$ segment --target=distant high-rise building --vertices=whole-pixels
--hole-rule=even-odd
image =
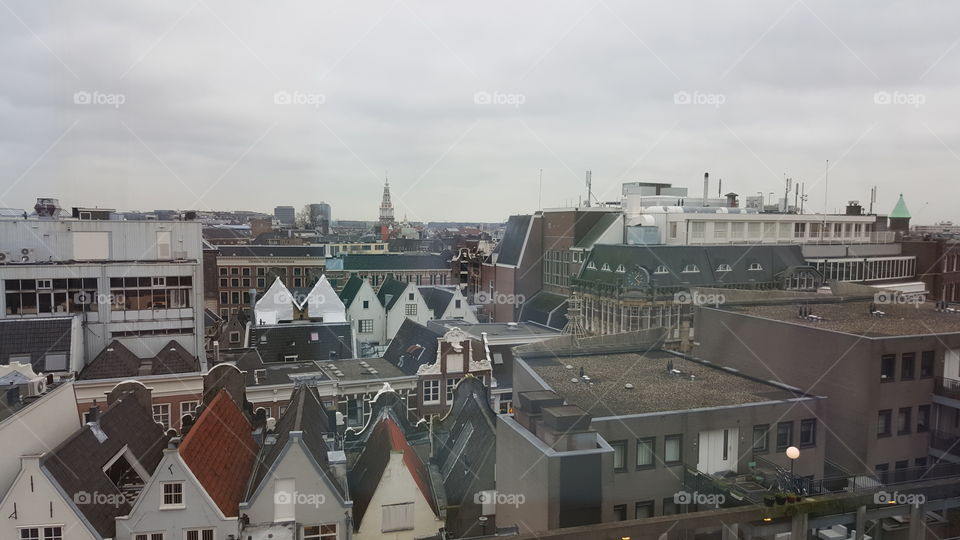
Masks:
[[[289,225],[291,226],[295,224],[296,212],[293,206],[276,206],[274,210],[274,217],[283,225]]]
[[[331,207],[328,203],[323,202],[315,204],[311,204],[309,205],[311,225],[325,235],[329,235],[329,228],[331,221]]]
[[[391,199],[389,183],[388,178],[385,182],[382,199],[379,211],[379,221],[381,226],[387,226],[394,223],[394,208]]]

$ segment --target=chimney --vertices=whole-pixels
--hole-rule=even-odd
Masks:
[[[220,361],[220,348],[219,341],[213,341],[213,355],[214,365],[219,365]]]
[[[707,206],[708,197],[709,189],[709,173],[705,171],[704,175],[704,179],[703,196],[702,206]]]
[[[86,423],[91,424],[96,424],[99,422],[99,418],[100,410],[95,401],[90,407],[86,416]]]
[[[256,315],[255,307],[257,300],[257,291],[254,287],[249,290],[250,302],[250,319],[252,327],[256,327],[258,323]]]

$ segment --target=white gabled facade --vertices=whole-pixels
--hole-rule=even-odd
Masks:
[[[470,307],[468,302],[462,291],[461,287],[452,287],[447,289],[454,293],[444,312],[440,318],[445,320],[448,319],[454,319],[463,320],[470,323],[476,324],[479,322],[474,312]]]
[[[278,276],[273,283],[255,303],[254,311],[255,319],[258,325],[265,325],[276,324],[282,321],[290,321],[293,319],[294,305],[292,294],[282,282]]]
[[[353,536],[353,540],[411,540],[436,533],[444,525],[444,521],[437,516],[404,461],[404,452],[395,451],[390,454],[389,461],[379,483],[358,527],[357,531]],[[390,515],[391,511],[384,508],[403,508],[404,515],[401,519],[412,524],[412,528],[403,530],[383,530],[391,525],[384,521],[385,514]]]
[[[103,540],[92,525],[77,511],[74,501],[65,498],[59,486],[47,474],[40,465],[42,454],[21,456],[21,469],[10,489],[0,502],[0,513],[5,517],[0,524],[0,539],[18,539],[29,536],[22,535],[24,529],[37,529],[37,537],[41,540],[63,539],[78,540]],[[47,526],[55,529],[51,532],[61,531],[61,537],[43,535]]]
[[[325,275],[322,275],[309,293],[304,303],[297,306],[302,309],[306,308],[308,318],[313,319],[320,319],[324,322],[346,322],[346,308],[327,279]]]
[[[164,455],[154,474],[143,488],[129,515],[119,517],[115,520],[117,540],[135,539],[135,533],[164,533],[163,539],[185,539],[185,531],[192,529],[214,529],[214,540],[222,540],[238,533],[238,518],[225,516],[175,449],[164,449]],[[167,484],[179,486],[180,495],[178,504],[174,495],[164,499],[164,489]]]
[[[369,343],[385,344],[387,340],[387,319],[385,310],[368,280],[364,279],[360,288],[346,311],[347,317],[351,322],[358,342]]]
[[[386,341],[392,340],[397,333],[404,320],[409,318],[425,326],[428,321],[433,319],[433,313],[427,305],[417,286],[408,282],[401,296],[386,313]]]

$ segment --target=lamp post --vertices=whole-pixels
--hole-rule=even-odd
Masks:
[[[794,484],[793,488],[796,489],[796,483],[794,473],[794,464],[796,460],[800,457],[800,452],[798,448],[794,446],[791,446],[786,449],[785,453],[786,457],[790,459],[791,467],[790,471],[791,475],[791,482]]]

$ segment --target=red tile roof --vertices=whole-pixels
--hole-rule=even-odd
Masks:
[[[438,513],[437,503],[433,494],[429,472],[408,442],[401,428],[391,418],[383,418],[375,426],[360,457],[351,472],[352,477],[351,488],[354,507],[354,518],[359,525],[365,512],[374,495],[389,461],[389,457],[392,452],[403,452],[403,461],[434,513]]]
[[[226,390],[221,390],[203,411],[179,447],[181,457],[226,517],[238,516],[240,503],[259,448],[251,435],[252,426]]]

